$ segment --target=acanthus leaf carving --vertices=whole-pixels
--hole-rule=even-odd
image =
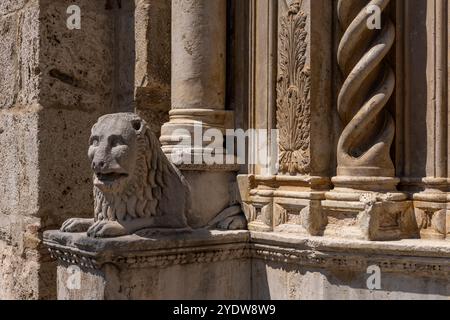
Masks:
[[[311,84],[310,71],[306,64],[307,54],[307,15],[301,9],[302,1],[296,1],[289,6],[287,14],[281,18],[281,24],[279,58],[279,75],[277,87],[277,127],[279,131],[280,165],[280,172],[293,175],[310,173],[310,122],[311,118],[310,107],[310,96]]]

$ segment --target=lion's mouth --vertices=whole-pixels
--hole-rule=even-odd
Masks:
[[[103,183],[111,183],[128,177],[128,174],[124,173],[117,173],[114,172],[110,173],[96,173],[96,176],[99,181]]]

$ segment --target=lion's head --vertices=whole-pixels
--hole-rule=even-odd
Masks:
[[[131,113],[121,113],[102,116],[92,129],[88,154],[94,175],[95,220],[125,221],[133,219],[153,217],[158,215],[158,206],[164,186],[164,172],[170,169],[170,164],[161,155],[159,143],[155,136],[151,133],[145,121],[135,114]]]

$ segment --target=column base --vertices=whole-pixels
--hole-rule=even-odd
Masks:
[[[186,149],[191,149],[192,156],[203,156],[212,141],[203,141],[205,132],[210,129],[218,130],[224,136],[227,129],[234,129],[234,114],[232,111],[205,109],[177,109],[169,111],[170,121],[162,126],[160,140],[162,144],[162,150],[171,160],[174,152]]]
[[[310,235],[317,236],[321,235],[325,222],[321,207],[321,201],[325,199],[325,192],[329,187],[330,183],[329,179],[318,176],[305,176],[301,177],[297,176],[247,176],[243,175],[238,177],[244,211],[249,222],[248,225],[249,230],[257,232],[273,232],[290,233],[308,236]]]
[[[405,197],[397,192],[397,186],[401,179],[391,177],[349,176],[338,176],[331,179],[335,189],[329,194],[329,198],[333,196],[334,200],[351,201],[358,201],[362,193],[369,192],[376,192],[385,194],[389,194],[397,200],[401,200]]]
[[[449,187],[449,183],[448,179],[427,178],[423,180],[425,191],[413,195],[415,212],[415,216],[420,233],[420,237],[424,239],[432,239],[439,240],[446,239],[450,240],[450,212],[449,208],[450,198],[448,191]]]
[[[327,226],[324,231],[324,235],[375,241],[387,241],[414,238],[418,237],[418,231],[415,223],[412,202],[408,200],[407,194],[395,190],[400,179],[388,177],[336,177],[332,179],[336,188],[326,194],[326,200],[321,203],[327,217]]]

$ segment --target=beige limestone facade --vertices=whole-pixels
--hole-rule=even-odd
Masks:
[[[0,0],[0,299],[450,299],[450,209],[449,54],[450,6],[447,0],[76,0]],[[232,132],[259,132],[258,140],[247,136],[245,157],[226,145]],[[68,28],[69,8],[75,2],[80,10],[80,28]],[[215,155],[216,162],[205,161],[205,155]],[[198,142],[208,131],[216,134]],[[79,284],[71,286],[75,271]]]

